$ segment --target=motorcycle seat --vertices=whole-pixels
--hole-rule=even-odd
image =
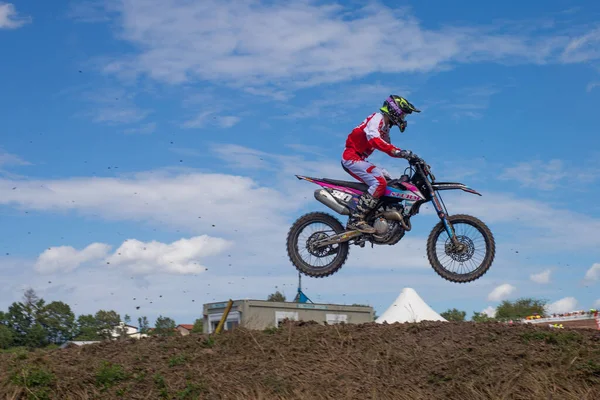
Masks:
[[[346,187],[358,190],[364,192],[369,188],[366,184],[359,182],[346,181],[340,180],[336,180],[332,179],[322,178],[321,180],[324,182],[329,183],[335,185]]]

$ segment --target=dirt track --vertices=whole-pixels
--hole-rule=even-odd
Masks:
[[[0,355],[0,398],[16,399],[28,398],[77,399],[161,399],[420,399],[600,399],[600,332],[589,330],[553,330],[546,327],[488,324],[427,322],[418,324],[322,326],[314,324],[294,323],[270,332],[249,331],[241,328],[212,339],[202,335],[112,342],[47,352]]]

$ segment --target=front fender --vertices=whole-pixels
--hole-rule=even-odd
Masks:
[[[469,193],[475,194],[481,196],[482,196],[480,193],[473,189],[468,187],[465,185],[461,183],[453,182],[436,182],[431,184],[434,190],[454,190],[459,189]]]

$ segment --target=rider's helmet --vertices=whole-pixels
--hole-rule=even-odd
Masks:
[[[404,131],[407,125],[407,123],[405,119],[405,115],[410,114],[414,112],[420,113],[421,111],[414,107],[409,101],[404,98],[400,96],[394,95],[390,95],[384,102],[380,109],[384,114],[388,116],[392,124],[398,126],[401,132],[405,132]]]

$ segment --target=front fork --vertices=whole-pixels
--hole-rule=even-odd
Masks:
[[[455,233],[454,228],[448,219],[443,207],[440,202],[436,193],[429,184],[430,188],[430,192],[433,204],[438,216],[443,223],[446,231],[448,234],[452,243],[453,243],[455,250],[459,252],[463,250],[464,246],[457,238]]]

